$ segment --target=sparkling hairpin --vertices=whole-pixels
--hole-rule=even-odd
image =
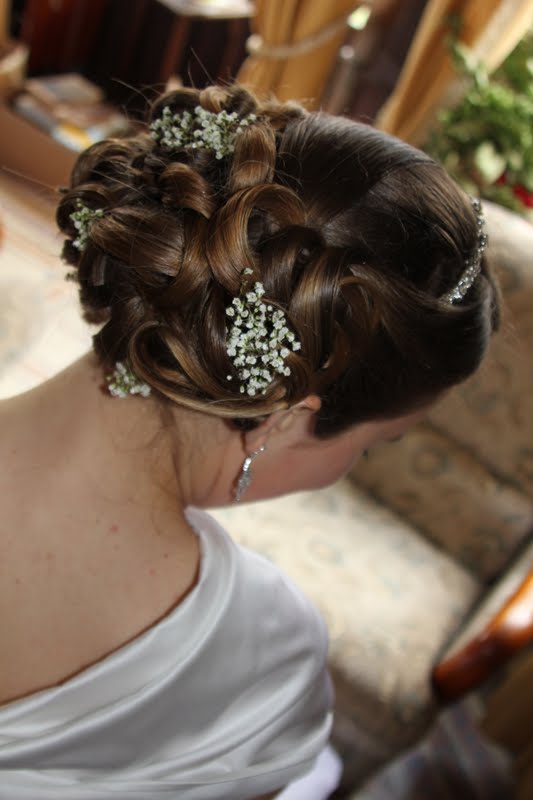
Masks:
[[[488,237],[485,231],[485,220],[481,203],[478,198],[471,198],[472,205],[476,216],[478,232],[476,247],[473,253],[466,262],[465,269],[455,287],[440,298],[444,301],[451,304],[461,301],[465,296],[475,281],[481,270],[481,263],[483,254],[487,247],[488,243]]]
[[[117,362],[112,373],[106,377],[109,393],[115,397],[124,398],[130,395],[139,395],[146,397],[150,395],[151,391],[151,387],[147,384],[139,380],[127,365],[122,362]]]
[[[170,149],[204,149],[213,150],[217,159],[221,159],[234,151],[236,137],[258,118],[253,113],[242,117],[236,112],[228,112],[224,110],[217,113],[208,111],[197,105],[192,112],[186,111],[174,114],[168,106],[164,107],[161,116],[150,124],[151,135],[157,142]]]
[[[102,217],[104,213],[103,209],[92,209],[87,206],[79,199],[77,202],[77,210],[71,213],[69,217],[78,233],[76,239],[73,240],[73,244],[79,251],[83,251],[88,241],[90,229],[95,219]]]
[[[253,396],[257,394],[265,394],[267,389],[277,375],[289,376],[291,371],[285,362],[291,351],[301,350],[301,345],[293,332],[289,330],[284,312],[263,301],[265,290],[262,283],[256,281],[252,289],[233,299],[231,305],[226,308],[226,314],[230,321],[227,331],[227,352],[241,381],[240,392]],[[252,269],[245,269],[244,276],[252,274]],[[232,381],[232,376],[228,374],[227,379]]]

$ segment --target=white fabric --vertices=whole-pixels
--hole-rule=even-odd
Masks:
[[[329,797],[338,786],[342,775],[342,761],[333,748],[329,745],[318,757],[312,770],[303,777],[293,782],[284,790],[276,796],[275,800],[323,800]]]
[[[327,638],[324,623],[312,605],[270,561],[233,543],[216,521],[204,512],[191,508],[187,514],[200,539],[201,565],[199,582],[185,600],[150,630],[60,686],[54,687],[0,707],[0,800],[120,800],[170,798],[178,800],[247,800],[279,789],[310,770],[327,743],[331,722],[332,693],[326,670]]]

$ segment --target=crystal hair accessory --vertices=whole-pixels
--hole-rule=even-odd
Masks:
[[[485,220],[481,203],[478,198],[471,198],[472,205],[476,216],[478,232],[476,247],[473,253],[466,262],[465,269],[455,287],[450,291],[441,297],[442,301],[452,304],[460,301],[464,298],[479,274],[481,270],[481,263],[483,254],[487,247],[488,243],[488,237],[485,231]]]
[[[217,113],[211,112],[198,105],[192,111],[185,111],[174,114],[168,106],[163,107],[162,116],[153,121],[150,125],[152,137],[163,146],[171,150],[184,149],[205,149],[214,151],[216,158],[221,159],[226,156],[233,153],[237,136],[257,119],[256,114],[251,114],[241,117],[235,112],[228,112],[224,110]]]
[[[139,380],[127,365],[122,362],[117,362],[112,373],[106,377],[109,393],[115,397],[124,398],[130,395],[139,395],[146,397],[150,395],[151,391],[151,387],[147,384]]]
[[[77,237],[73,241],[73,246],[80,251],[84,250],[88,241],[90,229],[95,219],[103,217],[104,212],[103,209],[92,209],[87,206],[79,199],[77,202],[77,210],[71,213],[69,217],[77,231]]]
[[[262,283],[256,282],[250,291],[243,291],[239,297],[234,298],[230,306],[226,308],[226,314],[230,321],[227,330],[226,349],[241,382],[240,391],[249,395],[264,394],[277,375],[290,376],[290,368],[284,363],[291,351],[301,350],[301,345],[293,332],[289,330],[284,312],[263,301],[265,290]],[[246,269],[242,275],[246,276],[252,274],[252,269]],[[228,374],[227,379],[232,380],[232,376]]]

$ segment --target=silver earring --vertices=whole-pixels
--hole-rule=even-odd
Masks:
[[[246,491],[249,487],[253,479],[252,466],[254,460],[258,455],[266,450],[266,447],[263,445],[246,457],[243,463],[241,471],[236,484],[235,493],[235,498],[236,502],[239,502]]]

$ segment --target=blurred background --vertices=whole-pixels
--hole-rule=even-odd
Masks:
[[[484,197],[492,257],[505,297],[506,323],[494,340],[485,367],[408,437],[366,460],[343,487],[328,492],[321,535],[317,508],[273,505],[257,522],[253,545],[277,560],[318,603],[329,623],[337,694],[338,744],[345,761],[345,798],[367,800],[533,800],[533,264],[533,0],[135,0],[0,0],[0,398],[18,394],[54,374],[91,347],[91,332],[79,316],[75,285],[65,281],[59,258],[62,243],[53,221],[58,187],[66,185],[78,152],[97,140],[134,132],[152,98],[167,87],[239,80],[256,90],[374,125],[417,145],[439,159],[469,193]],[[450,706],[445,712],[434,691],[438,665],[450,646],[452,655],[444,663]]]
[[[527,215],[532,205],[533,179],[533,41],[530,31],[533,18],[532,0],[327,0],[71,0],[0,0],[0,94],[4,105],[0,119],[0,157],[5,165],[52,183],[62,181],[72,159],[58,148],[51,148],[59,162],[56,173],[49,162],[43,172],[15,152],[14,140],[23,135],[24,149],[32,150],[39,137],[31,139],[32,128],[15,124],[23,118],[67,149],[77,150],[100,137],[123,132],[130,122],[143,114],[148,100],[170,83],[200,87],[210,82],[240,80],[262,93],[274,92],[282,99],[296,99],[308,106],[372,123],[434,153],[467,188]],[[4,112],[14,110],[17,120]]]

